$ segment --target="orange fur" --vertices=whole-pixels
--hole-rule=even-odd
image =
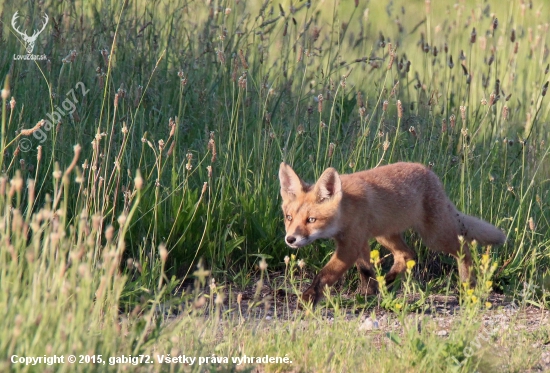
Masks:
[[[376,292],[377,286],[370,258],[369,240],[375,239],[394,255],[394,264],[384,279],[389,285],[406,267],[406,261],[414,258],[415,254],[403,240],[402,233],[410,228],[418,232],[427,246],[436,251],[440,251],[453,255],[459,262],[459,273],[462,281],[473,281],[471,270],[472,258],[467,244],[460,245],[459,236],[463,236],[466,242],[476,241],[483,245],[502,244],[506,238],[503,232],[487,222],[461,213],[448,198],[438,177],[423,165],[415,163],[397,163],[351,174],[339,175],[334,168],[327,168],[314,185],[306,184],[289,165],[282,163],[279,172],[286,232],[285,241],[290,247],[297,248],[304,246],[320,238],[333,238],[337,243],[335,252],[327,264],[314,279],[311,286],[302,294],[303,300],[316,302],[321,298],[324,287],[332,285],[355,263],[361,275],[363,293],[370,294]]]

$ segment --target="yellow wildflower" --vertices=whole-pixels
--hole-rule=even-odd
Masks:
[[[376,263],[379,259],[379,251],[377,250],[372,250],[371,253],[371,261],[372,263]]]

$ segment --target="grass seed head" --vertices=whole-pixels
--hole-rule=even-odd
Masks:
[[[223,51],[219,49],[216,49],[216,53],[219,61],[222,65],[224,65],[226,60],[225,59],[225,55]]]
[[[465,122],[466,120],[466,107],[462,105],[461,107],[460,105],[460,109],[461,117],[462,121]]]
[[[10,181],[11,186],[13,187],[15,191],[19,193],[22,191],[23,187],[23,179],[19,170],[17,170],[15,176]]]
[[[402,118],[403,116],[403,108],[402,104],[400,100],[397,100],[397,108],[398,118]]]
[[[243,90],[246,89],[247,83],[247,75],[245,71],[239,78],[238,81],[239,88]]]
[[[8,180],[6,176],[1,176],[0,179],[0,196],[4,196],[6,192],[7,179]]]
[[[117,93],[120,99],[124,99],[126,96],[127,90],[125,88],[125,84],[123,83],[122,82],[118,90],[117,89]]]
[[[20,131],[20,134],[23,136],[29,136],[40,129],[45,123],[45,120],[43,119],[38,122],[37,123],[33,128],[29,129],[24,129]]]
[[[265,271],[267,269],[268,265],[265,259],[266,258],[262,258],[262,259],[259,264],[259,268],[261,271]]]
[[[168,155],[166,156],[171,156],[175,147],[175,141],[172,141],[172,142],[166,154]]]
[[[114,227],[111,225],[110,225],[106,228],[105,233],[105,237],[108,242],[112,241],[114,237]]]
[[[364,103],[361,91],[358,91],[357,94],[357,103],[360,108],[361,108],[365,106]]]
[[[124,226],[127,220],[127,215],[124,213],[118,216],[117,221],[120,227]]]
[[[242,67],[246,70],[248,70],[249,67],[245,57],[242,49],[240,49],[239,52],[239,56]]]
[[[395,57],[395,52],[392,48],[392,44],[390,43],[388,43],[389,55],[389,61],[387,69],[390,70],[392,68]]]
[[[135,187],[137,190],[141,190],[143,186],[143,178],[142,178],[140,170],[139,169],[136,171],[136,175],[134,179],[134,183]]]
[[[165,263],[167,259],[168,255],[168,251],[165,244],[161,244],[160,246],[159,244],[159,255],[162,262],[163,263]]]
[[[208,142],[207,148],[211,153],[212,154],[211,163],[213,163],[215,162],[217,158],[216,143],[214,137],[213,132],[211,132],[210,138]]]
[[[331,142],[330,142],[328,150],[328,156],[330,159],[333,155],[333,154],[335,147],[335,143]]]
[[[449,124],[451,125],[451,129],[454,129],[456,124],[456,116],[454,114],[450,114],[452,115],[449,118]]]
[[[109,64],[109,51],[107,49],[103,49],[99,51],[101,52],[100,53],[103,58],[104,62],[106,66]]]
[[[321,113],[323,108],[323,102],[324,98],[322,94],[320,94],[317,96],[318,102],[318,112]]]
[[[1,92],[1,96],[2,100],[7,100],[9,98],[10,94],[10,89],[7,83],[4,88]]]
[[[490,96],[489,100],[488,105],[491,106],[495,103],[495,99],[496,97],[495,92],[492,92],[490,95]]]

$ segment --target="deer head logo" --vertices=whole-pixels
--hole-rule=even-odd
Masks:
[[[35,42],[38,36],[45,28],[49,20],[49,18],[47,14],[44,15],[44,22],[41,30],[35,30],[32,36],[27,36],[26,30],[23,32],[19,31],[18,26],[17,28],[16,22],[19,17],[18,12],[13,15],[11,24],[14,29],[22,38],[24,40],[27,53],[31,54],[34,48]]]

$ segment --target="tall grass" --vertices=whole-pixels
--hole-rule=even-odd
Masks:
[[[153,347],[157,333],[174,345],[181,336],[160,324],[159,310],[185,300],[200,309],[201,293],[183,292],[201,262],[218,280],[242,287],[253,284],[262,257],[273,269],[284,270],[283,257],[289,253],[284,244],[276,173],[281,160],[290,163],[306,180],[314,180],[329,165],[345,173],[403,160],[428,164],[441,178],[450,197],[462,211],[487,219],[508,233],[507,243],[486,253],[498,266],[492,275],[493,288],[512,295],[525,281],[543,287],[549,274],[549,192],[548,86],[547,9],[540,3],[425,2],[275,3],[249,4],[237,0],[214,2],[64,2],[23,4],[8,0],[1,5],[0,77],[6,77],[2,97],[1,184],[0,197],[2,248],[0,262],[4,331],[0,349],[8,354],[49,354],[58,351],[142,352]],[[423,283],[445,285],[442,275],[456,272],[450,259],[427,252],[414,234],[406,239],[420,253],[414,276]],[[34,54],[46,54],[48,61],[14,61],[14,55],[24,54],[24,45],[9,23],[16,10],[27,16],[18,18],[22,29],[34,29],[46,12],[51,22],[37,40]],[[298,252],[310,269],[321,266],[333,246],[320,241]],[[199,339],[188,341],[195,354],[212,354]],[[177,326],[188,327],[196,320],[183,318]],[[230,342],[219,350],[235,353]],[[211,336],[206,347],[221,339]],[[200,325],[201,334],[213,326]]]

